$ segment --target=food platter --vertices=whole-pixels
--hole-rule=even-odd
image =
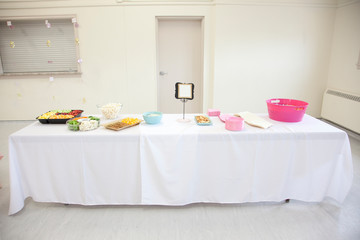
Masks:
[[[68,127],[69,130],[74,131],[86,131],[93,130],[97,129],[100,125],[100,118],[92,116],[88,116],[90,117],[81,117],[73,118],[67,121],[66,123]]]
[[[107,129],[114,130],[114,131],[118,131],[126,129],[137,125],[141,123],[142,121],[142,120],[134,118],[126,118],[124,119],[118,120],[107,123],[102,125],[103,126]]]
[[[45,124],[65,124],[67,121],[68,120],[75,117],[80,117],[83,111],[84,110],[51,110],[41,115],[36,118],[40,123]]]
[[[194,117],[196,124],[200,126],[207,126],[212,125],[212,121],[211,120],[208,116],[202,115],[198,115]]]
[[[132,127],[137,125],[140,123],[131,124],[131,125],[124,123],[122,123],[122,122],[118,120],[111,123],[105,124],[103,126],[108,129],[116,131],[124,130],[124,129]]]

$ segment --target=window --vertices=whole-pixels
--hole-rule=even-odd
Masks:
[[[76,36],[76,31],[74,22],[76,18],[68,17],[67,18],[47,19],[0,19],[0,75],[4,75],[51,74],[71,74],[80,73],[80,62],[78,47],[79,40]]]

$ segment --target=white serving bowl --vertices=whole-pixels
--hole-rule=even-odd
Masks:
[[[105,104],[97,105],[97,107],[100,111],[102,115],[105,119],[114,119],[118,117],[119,113],[122,108],[123,105],[120,103],[109,103]]]

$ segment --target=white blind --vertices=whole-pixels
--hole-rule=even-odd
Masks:
[[[68,19],[50,19],[47,21],[51,24],[50,28],[46,27],[45,19],[11,20],[12,28],[7,25],[7,21],[0,21],[0,52],[2,68],[3,73],[24,73],[47,72],[78,72],[78,63],[76,47],[77,47],[74,31],[74,27],[70,18]]]

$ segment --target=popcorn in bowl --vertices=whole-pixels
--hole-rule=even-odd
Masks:
[[[122,104],[118,103],[107,103],[109,104],[102,105],[98,105],[98,107],[100,110],[103,116],[107,119],[113,119],[117,118],[120,111],[122,107]]]

